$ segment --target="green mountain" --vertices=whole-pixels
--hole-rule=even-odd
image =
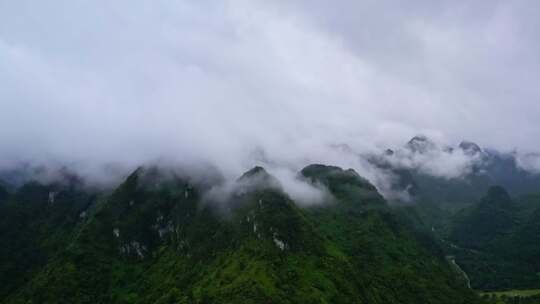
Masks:
[[[494,291],[513,289],[535,289],[540,287],[540,247],[538,226],[540,222],[540,197],[538,193],[540,184],[540,174],[526,171],[521,167],[516,153],[501,153],[495,150],[483,149],[475,143],[464,141],[457,147],[439,147],[425,136],[417,136],[410,140],[402,149],[388,150],[381,154],[368,156],[369,162],[391,177],[390,190],[408,195],[413,203],[397,202],[396,211],[413,223],[417,229],[430,234],[441,246],[450,260],[454,260],[468,276],[473,289]],[[428,159],[444,162],[445,157],[450,157],[456,153],[461,157],[468,157],[468,166],[461,176],[451,178],[432,175],[422,168]]]
[[[260,167],[253,168],[237,180],[232,189],[215,185],[212,191],[188,178],[155,169],[138,169],[111,193],[88,194],[77,186],[28,184],[9,197],[0,214],[1,231],[0,242],[14,242],[2,249],[0,279],[1,303],[478,303],[478,299],[446,260],[441,250],[428,235],[415,229],[409,221],[393,211],[370,183],[353,171],[320,165],[311,165],[302,170],[298,177],[329,191],[333,198],[326,203],[307,208],[300,208],[284,193],[279,182]]]
[[[515,205],[509,195],[503,187],[496,186],[490,188],[486,196],[474,207],[470,210],[466,209],[456,216],[457,217],[455,227],[450,237],[454,241],[460,246],[475,249],[493,247],[493,243],[505,238],[512,230],[516,224],[515,213]]]
[[[502,187],[492,187],[484,198],[477,204],[456,214],[452,223],[453,227],[448,239],[452,244],[450,251],[456,255],[456,260],[469,275],[473,287],[482,290],[529,289],[540,287],[540,200],[538,195],[529,195],[517,201],[511,198]]]
[[[63,251],[70,241],[75,228],[81,220],[81,213],[94,201],[95,196],[74,183],[67,185],[43,185],[32,182],[21,187],[0,206],[0,253],[0,299],[18,288],[44,266],[59,252]]]

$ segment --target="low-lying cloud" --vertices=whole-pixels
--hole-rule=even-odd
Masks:
[[[421,132],[450,143],[469,137],[485,146],[508,150],[518,147],[527,151],[540,150],[536,138],[540,137],[537,118],[540,114],[538,78],[540,43],[538,39],[540,26],[535,2],[493,1],[473,4],[459,1],[419,1],[414,3],[342,1],[330,4],[324,1],[225,1],[217,3],[202,1],[53,1],[44,2],[0,1],[0,166],[7,167],[16,162],[68,166],[95,180],[114,179],[113,171],[133,169],[150,161],[215,167],[231,180],[260,161],[294,171],[310,163],[326,163],[354,169],[376,184],[386,178],[358,155],[372,153],[394,146]],[[400,157],[399,165],[419,168],[430,174],[457,177],[469,168],[471,160],[460,153]],[[318,192],[298,184],[291,192],[299,196],[316,197]],[[291,183],[291,176],[278,170],[277,175]],[[335,148],[346,143],[351,150]]]
[[[538,174],[540,174],[540,153],[529,153],[523,154],[519,153],[521,154],[517,154],[516,161],[517,159],[517,165],[522,169],[526,171]]]
[[[405,149],[399,150],[393,155],[385,158],[393,167],[397,168],[412,169],[427,175],[448,179],[461,178],[473,172],[475,166],[482,162],[482,154],[472,155],[468,155],[458,148],[451,152],[445,151],[441,149],[435,149],[427,151],[424,153],[414,153]]]

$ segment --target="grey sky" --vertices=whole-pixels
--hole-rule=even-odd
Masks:
[[[456,143],[463,139],[473,140],[484,146],[507,150],[517,147],[525,151],[539,150],[540,80],[540,4],[536,1],[434,1],[120,1],[50,1],[0,0],[0,166],[15,159],[99,164],[121,161],[131,165],[162,157],[185,162],[208,161],[234,173],[250,165],[248,160],[255,148],[260,148],[273,158],[283,162],[320,161],[348,164],[341,156],[327,150],[327,144],[346,143],[358,151],[401,144],[417,133],[424,133],[442,142]]]

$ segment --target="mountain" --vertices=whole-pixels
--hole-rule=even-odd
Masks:
[[[460,246],[473,249],[490,247],[491,243],[505,237],[514,227],[516,223],[514,203],[504,188],[497,186],[490,188],[485,197],[470,211],[466,210],[456,216],[461,218],[456,220],[456,226],[450,238]]]
[[[64,250],[69,243],[75,228],[84,216],[84,212],[94,201],[95,195],[85,190],[78,184],[57,184],[43,185],[36,182],[30,182],[17,190],[14,194],[10,195],[4,203],[0,205],[0,265],[0,299],[6,296],[32,277],[39,270],[43,268],[54,255]]]
[[[538,277],[540,273],[540,200],[538,195],[527,196],[527,202],[518,202],[510,197],[508,193],[501,187],[492,187],[481,201],[477,204],[460,212],[454,216],[452,233],[448,236],[451,243],[449,251],[456,256],[456,260],[470,276],[472,287],[483,290],[525,289],[540,288]]]
[[[391,177],[389,181],[389,191],[396,193],[405,193],[414,201],[427,201],[436,204],[444,209],[459,209],[469,205],[481,198],[494,182],[478,165],[478,161],[484,161],[484,152],[475,143],[463,141],[457,149],[452,147],[440,147],[424,135],[419,135],[414,137],[402,148],[392,150],[388,149],[380,155],[371,155],[366,158],[371,164]],[[425,169],[434,164],[444,164],[459,148],[465,154],[472,158],[470,172],[464,170],[463,175],[455,176],[436,175]]]
[[[429,231],[444,249],[445,254],[455,261],[469,277],[472,288],[480,290],[532,289],[540,287],[538,283],[540,248],[538,240],[538,225],[540,218],[540,200],[539,194],[540,174],[523,170],[515,153],[503,153],[489,149],[484,149],[474,142],[464,141],[456,147],[441,148],[424,136],[417,136],[409,141],[404,147],[385,152],[370,159],[371,163],[393,177],[391,181],[392,191],[406,191],[413,202],[397,208],[407,218],[416,225],[417,229]],[[454,177],[438,176],[424,169],[430,163],[437,165],[464,157],[468,162],[468,166],[461,176]]]
[[[462,141],[459,145],[459,149],[461,149],[465,154],[469,156],[473,156],[481,154],[483,151],[478,144],[468,141]]]
[[[503,153],[490,149],[484,149],[474,142],[463,141],[456,147],[440,147],[427,137],[419,134],[410,140],[402,148],[394,149],[388,149],[380,155],[367,157],[369,161],[378,168],[390,172],[393,177],[392,189],[396,191],[405,191],[417,200],[431,201],[445,208],[458,209],[469,206],[483,197],[491,186],[501,185],[513,196],[517,196],[537,192],[540,184],[540,174],[527,171],[520,167],[517,157],[514,153]],[[448,176],[443,173],[435,174],[426,169],[433,165],[443,166],[445,162],[452,163],[457,159],[462,159],[464,167],[460,175]],[[461,151],[460,156],[455,154]]]
[[[260,166],[250,170],[237,180],[232,189],[214,185],[213,192],[191,179],[153,168],[139,168],[111,193],[87,193],[73,185],[44,185],[33,183],[25,185],[9,198],[0,215],[1,231],[0,242],[16,242],[2,249],[0,280],[2,288],[1,303],[478,303],[478,299],[448,262],[439,246],[391,208],[373,186],[354,171],[323,165],[311,165],[299,172],[299,179],[328,190],[333,198],[325,203],[302,209],[282,190],[280,183]]]
[[[406,144],[406,148],[415,153],[424,153],[426,152],[437,148],[437,145],[426,136],[424,135],[418,135],[414,137]]]
[[[518,165],[518,160],[516,154],[506,154],[491,150],[486,151],[487,157],[483,164],[482,169],[489,178],[497,185],[501,185],[507,189],[512,196],[516,196],[538,192],[540,181],[540,174],[528,171],[525,170]]]

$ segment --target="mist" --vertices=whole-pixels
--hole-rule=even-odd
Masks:
[[[517,165],[522,169],[529,172],[536,173],[536,174],[540,173],[540,154],[538,153],[528,153],[524,154],[518,154],[516,160],[517,158]]]
[[[539,88],[536,82],[539,77],[540,22],[532,12],[540,7],[536,1],[492,1],[473,4],[461,1],[373,2],[342,1],[331,5],[323,1],[226,1],[215,3],[204,1],[73,1],[0,1],[0,169],[23,163],[59,168],[66,166],[98,184],[116,182],[124,173],[148,163],[164,163],[200,171],[213,167],[231,181],[256,164],[270,167],[292,195],[316,201],[323,197],[319,190],[295,182],[294,173],[310,163],[323,163],[352,168],[382,189],[389,177],[358,155],[377,154],[389,147],[399,146],[420,132],[440,142],[457,142],[466,137],[484,146],[509,151],[517,148],[525,153],[539,151],[537,119],[540,115]],[[399,166],[418,168],[430,174],[452,178],[465,174],[475,160],[457,152],[450,156],[437,152],[424,156],[400,157]],[[524,167],[538,168],[537,162],[523,161]]]

